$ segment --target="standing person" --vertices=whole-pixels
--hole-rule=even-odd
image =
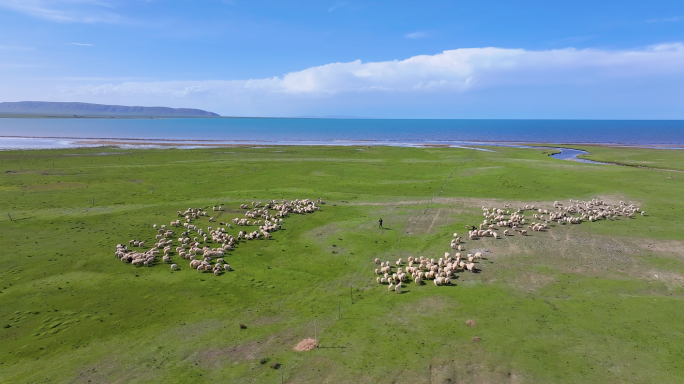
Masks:
[[[383,221],[381,217],[379,220],[379,228],[382,229],[383,227]]]

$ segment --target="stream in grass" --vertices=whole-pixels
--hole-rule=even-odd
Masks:
[[[608,163],[599,162],[580,158],[577,156],[585,154],[589,154],[589,152],[581,150],[574,149],[568,148],[551,148],[561,151],[558,153],[550,155],[551,157],[562,160],[574,161],[578,162],[596,164],[610,164]]]

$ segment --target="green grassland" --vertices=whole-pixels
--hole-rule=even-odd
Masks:
[[[450,148],[330,147],[283,147],[260,148],[154,149],[147,150],[104,148],[0,152],[0,383],[279,383],[281,373],[286,383],[678,383],[684,382],[684,180],[653,169],[576,163],[549,158],[544,150],[492,147],[493,152]],[[238,205],[255,201],[321,197],[326,203],[318,213],[288,216],[272,240],[242,241],[225,259],[236,270],[219,276],[197,273],[175,254],[171,257],[182,269],[173,273],[167,264],[136,268],[114,258],[115,245],[135,238],[154,243],[153,223],[168,224],[180,210],[224,204],[228,210],[216,218],[223,222],[242,215]],[[550,208],[553,201],[596,197],[615,202],[622,200],[640,205],[648,215],[575,225],[555,225],[546,233],[465,242],[466,250],[485,250],[479,273],[461,273],[451,286],[405,284],[400,295],[375,282],[373,258],[392,259],[411,256],[441,257],[454,233],[482,220],[481,206],[536,204]],[[684,151],[642,150],[640,159],[667,157],[667,168],[684,164]],[[632,149],[611,148],[590,149],[592,159],[637,158]],[[301,339],[314,336],[314,322],[321,347],[305,353],[292,350]],[[377,218],[384,218],[386,229],[377,228]],[[282,364],[281,372],[269,367],[274,361]]]
[[[654,168],[664,170],[671,170],[684,171],[684,162],[682,162],[681,150],[659,149],[658,150],[643,148],[622,148],[616,152],[614,148],[597,146],[583,148],[591,153],[580,157],[596,161],[608,162],[638,167]]]

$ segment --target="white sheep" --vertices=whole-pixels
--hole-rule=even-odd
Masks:
[[[174,271],[174,270],[178,270],[179,268],[177,264],[172,264],[171,266],[171,270]]]

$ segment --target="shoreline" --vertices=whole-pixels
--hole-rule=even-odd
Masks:
[[[171,148],[176,147],[186,148],[191,147],[204,148],[219,147],[246,147],[258,145],[281,146],[383,146],[410,147],[457,147],[469,149],[480,149],[469,146],[532,146],[545,147],[552,146],[556,148],[564,146],[588,146],[657,149],[670,149],[679,150],[684,149],[684,145],[678,144],[632,144],[604,142],[562,142],[556,143],[500,140],[496,141],[481,140],[477,141],[456,141],[452,140],[436,141],[352,140],[312,140],[280,141],[258,140],[226,140],[204,139],[190,140],[176,139],[135,138],[93,137],[55,136],[36,136],[0,135],[0,146],[1,150],[47,149],[70,148],[104,146],[151,147]],[[1,144],[2,139],[26,141],[40,140],[47,141],[53,140],[61,145],[50,146],[49,144],[32,146],[28,145],[5,146]]]

